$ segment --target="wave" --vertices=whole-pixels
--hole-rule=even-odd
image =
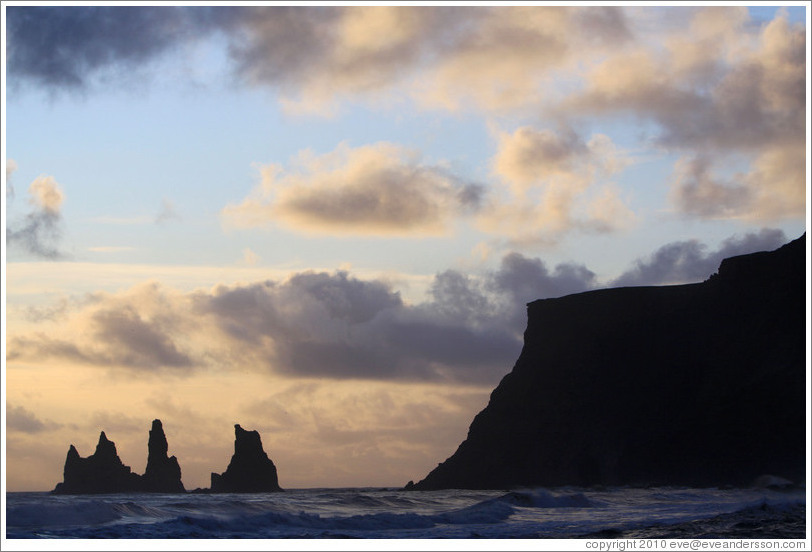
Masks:
[[[117,503],[102,501],[86,501],[75,504],[68,501],[45,508],[41,505],[26,505],[10,508],[7,513],[9,526],[21,529],[35,527],[81,538],[128,538],[134,535],[162,538],[167,537],[196,538],[271,537],[294,534],[301,536],[331,536],[337,533],[350,532],[355,536],[390,531],[408,531],[432,529],[438,527],[498,524],[505,521],[519,509],[536,508],[567,508],[592,507],[593,503],[582,494],[556,496],[545,490],[512,492],[493,498],[482,500],[469,506],[436,513],[422,513],[403,511],[420,503],[412,494],[372,496],[359,494],[345,494],[339,497],[330,497],[334,512],[340,512],[347,505],[356,512],[380,509],[384,511],[351,515],[322,515],[314,513],[284,511],[286,504],[241,499],[182,501],[145,505],[129,500]]]
[[[513,505],[525,507],[544,508],[589,508],[598,505],[598,503],[588,498],[582,493],[576,493],[560,495],[554,495],[550,492],[544,489],[535,489],[526,491],[514,491],[492,500],[502,501]]]
[[[122,518],[122,512],[113,504],[103,501],[92,500],[75,503],[41,504],[26,504],[18,506],[8,506],[6,511],[7,525],[17,527],[59,527],[93,525],[115,521]]]
[[[555,536],[565,538],[611,531],[622,533],[656,527],[664,528],[733,513],[737,524],[772,516],[779,520],[779,527],[790,527],[782,519],[795,519],[799,508],[805,510],[805,497],[795,494],[738,492],[730,493],[706,489],[656,490],[616,489],[597,492],[577,489],[560,489],[555,492],[539,488],[500,493],[487,491],[407,492],[370,491],[325,493],[294,492],[268,495],[203,495],[199,496],[145,495],[108,495],[104,497],[38,498],[30,503],[7,505],[8,538],[54,537],[93,538],[326,538],[349,537],[374,538],[469,538],[477,535],[491,538]],[[700,524],[679,531],[700,531]]]

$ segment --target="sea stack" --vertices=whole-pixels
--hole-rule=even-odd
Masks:
[[[148,460],[145,473],[142,478],[142,490],[146,492],[175,493],[186,492],[181,480],[181,469],[175,456],[167,457],[168,445],[160,419],[155,419],[149,432],[148,451]]]
[[[276,467],[263,448],[258,431],[245,431],[240,425],[236,423],[235,431],[234,454],[225,472],[221,474],[211,473],[211,492],[230,493],[274,492],[283,491],[279,486]]]
[[[149,434],[148,451],[148,459],[146,473],[142,476],[132,472],[130,467],[123,464],[118,456],[114,442],[108,440],[106,434],[102,431],[94,454],[86,458],[81,457],[74,445],[70,445],[64,468],[63,481],[57,485],[53,492],[57,494],[84,494],[107,493],[142,492],[179,493],[185,492],[181,479],[181,469],[175,456],[167,457],[168,444],[160,420],[155,419]]]
[[[131,472],[131,468],[124,465],[118,456],[114,442],[108,440],[104,431],[101,431],[95,453],[86,458],[82,458],[75,447],[71,444],[66,458],[62,482],[57,485],[53,492],[57,494],[84,494],[130,492],[138,491],[140,487],[140,476]]]
[[[809,283],[805,271],[806,235],[778,249],[725,259],[716,274],[700,284],[607,289],[530,302],[524,347],[513,369],[492,392],[488,406],[473,419],[467,437],[454,454],[409,489],[422,490],[451,488],[500,489],[529,486],[612,485],[748,486],[765,473],[803,485],[806,471],[806,346],[805,293]]]

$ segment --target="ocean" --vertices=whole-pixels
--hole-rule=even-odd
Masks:
[[[294,489],[279,493],[247,494],[119,494],[68,496],[37,492],[6,492],[6,538],[11,539],[220,539],[328,539],[351,538],[394,539],[440,539],[705,538],[746,538],[801,539],[806,537],[806,490],[782,491],[763,489],[660,488],[543,489],[539,488],[513,491],[474,491],[470,490],[408,491],[381,488],[313,489]]]

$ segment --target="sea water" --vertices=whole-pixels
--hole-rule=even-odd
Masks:
[[[116,494],[70,496],[41,493],[6,493],[6,535],[7,539],[54,538],[194,539],[199,538],[317,539],[328,538],[421,539],[518,538],[805,538],[806,490],[779,491],[764,489],[621,488],[591,489],[568,488],[501,491],[448,490],[438,491],[405,491],[397,489],[368,488],[324,489],[293,489],[278,493],[236,494]]]

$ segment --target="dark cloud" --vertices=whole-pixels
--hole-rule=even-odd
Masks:
[[[215,322],[227,335],[252,344],[260,350],[251,351],[251,356],[280,371],[303,376],[380,379],[437,379],[445,369],[454,370],[458,379],[472,379],[472,374],[466,374],[466,359],[451,359],[446,351],[467,336],[471,344],[479,336],[455,334],[459,326],[437,322],[438,316],[430,306],[409,307],[383,282],[357,280],[344,272],[298,274],[283,284],[267,283],[218,289],[213,295],[197,295],[196,312],[213,314]]]
[[[716,251],[706,252],[707,246],[696,240],[674,242],[664,245],[647,258],[636,260],[634,268],[625,272],[611,283],[613,287],[669,284],[699,282],[703,281],[715,273],[724,258],[765,250],[773,250],[786,243],[787,239],[783,231],[776,229],[763,229],[756,233],[749,233],[739,237],[734,236],[725,240]]]
[[[217,325],[230,337],[251,344],[250,357],[277,370],[300,376],[340,378],[439,380],[490,382],[513,362],[521,347],[521,335],[525,321],[525,303],[534,299],[583,290],[594,284],[595,275],[582,266],[560,265],[550,272],[542,261],[513,254],[505,259],[499,272],[477,279],[452,270],[438,274],[430,287],[428,301],[415,305],[404,304],[398,295],[381,282],[364,282],[342,273],[308,273],[297,275],[281,285],[269,282],[216,290],[213,295],[201,294],[196,297],[196,313],[213,315]]]
[[[6,430],[10,432],[17,432],[33,434],[62,427],[62,425],[49,420],[44,421],[39,419],[35,414],[24,407],[6,404]]]
[[[11,246],[16,246],[36,256],[51,259],[58,259],[66,256],[58,247],[63,231],[62,225],[61,206],[64,196],[57,182],[50,177],[39,177],[32,182],[29,188],[29,202],[32,208],[23,219],[12,223],[6,229],[6,245]]]
[[[7,10],[7,66],[10,83],[27,82],[52,90],[86,90],[92,83],[94,78],[101,76],[120,78],[122,73],[138,73],[146,64],[191,41],[197,40],[216,30],[232,31],[243,10],[228,7],[124,6],[9,6]]]
[[[51,259],[63,259],[64,255],[56,244],[62,236],[61,219],[60,213],[52,213],[42,211],[29,213],[25,218],[23,222],[7,228],[6,243],[10,246],[18,246],[36,256]]]
[[[292,288],[301,290],[319,301],[325,308],[331,317],[345,320],[352,325],[370,321],[381,311],[402,306],[402,302],[398,292],[391,291],[389,287],[379,282],[367,282],[350,277],[346,271],[339,271],[332,275],[325,273],[300,273],[290,279],[289,284]]]
[[[478,281],[455,270],[448,270],[435,275],[429,291],[432,299],[430,307],[435,316],[441,319],[451,320],[459,322],[477,322],[484,315],[492,310],[492,303],[486,295]]]
[[[127,307],[99,311],[94,314],[93,321],[96,328],[96,339],[105,345],[106,350],[113,355],[107,362],[130,367],[149,369],[153,370],[163,368],[184,369],[192,366],[193,362],[190,357],[179,351],[178,347],[170,336],[170,329],[165,323],[143,319],[134,307]]]
[[[493,276],[491,285],[494,289],[512,296],[517,304],[526,303],[539,298],[550,298],[585,291],[594,286],[596,282],[596,275],[585,266],[566,263],[560,264],[551,272],[543,261],[537,258],[528,258],[514,252],[503,257],[500,268]]]

